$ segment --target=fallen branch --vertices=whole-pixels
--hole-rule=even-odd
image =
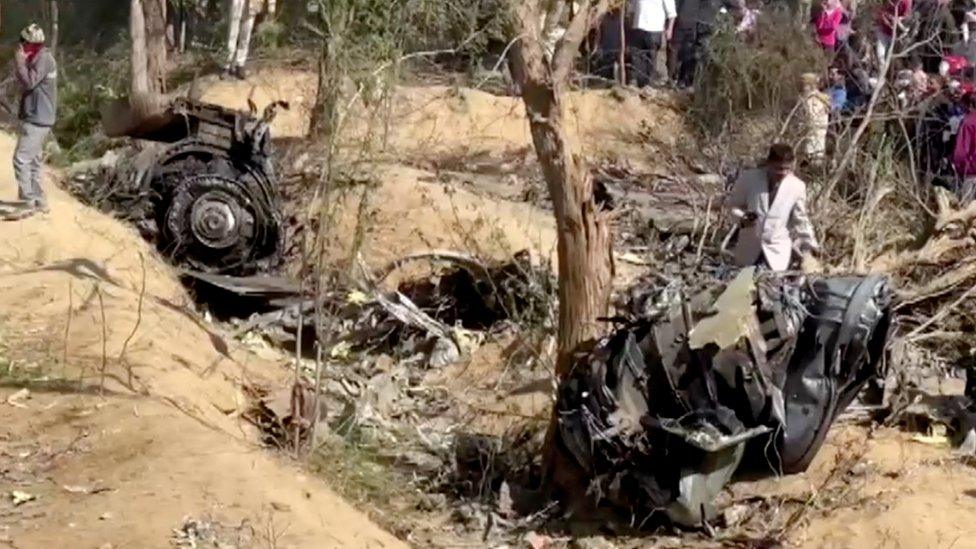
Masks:
[[[976,293],[976,284],[967,290],[957,299],[946,307],[943,307],[927,321],[905,336],[909,340],[921,333],[930,326],[940,321],[964,302]]]
[[[375,282],[380,282],[384,280],[394,271],[398,269],[407,263],[422,260],[444,261],[458,264],[466,268],[479,271],[485,274],[489,273],[486,265],[471,255],[460,252],[445,250],[434,250],[427,252],[420,252],[408,255],[391,262],[382,269],[374,277]]]

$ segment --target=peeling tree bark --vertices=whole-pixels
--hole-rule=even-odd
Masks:
[[[567,132],[565,120],[565,91],[581,45],[593,21],[597,21],[609,8],[610,0],[583,1],[549,62],[540,34],[540,9],[537,1],[517,1],[513,5],[521,39],[512,58],[522,76],[521,90],[535,147],[553,204],[557,225],[557,246],[559,265],[559,321],[557,375],[562,379],[572,367],[572,351],[582,343],[599,335],[600,327],[597,319],[606,314],[613,272],[610,228],[607,213],[601,210],[594,197],[592,178],[585,161]]]
[[[131,71],[131,78],[130,85],[131,95],[149,94],[149,81],[146,42],[146,26],[142,0],[131,0],[130,5]]]
[[[132,44],[131,61],[131,90],[133,95],[157,95],[166,92],[167,55],[166,36],[166,0],[130,0],[130,36]]]
[[[147,64],[150,92],[157,94],[166,92],[167,56],[167,0],[141,0],[145,11]]]
[[[556,374],[560,381],[569,374],[573,365],[573,351],[581,344],[598,336],[601,330],[597,320],[607,312],[613,273],[610,222],[595,200],[593,181],[585,160],[567,132],[565,114],[565,93],[579,50],[592,22],[599,20],[609,8],[610,0],[585,0],[571,18],[569,26],[549,61],[540,32],[540,0],[511,0],[518,36],[511,60],[514,74],[520,75],[520,87],[534,144],[553,204],[557,227],[559,321],[557,341],[558,350]],[[586,481],[556,442],[558,418],[554,413],[550,422],[543,451],[543,490],[547,497],[557,497],[576,509],[586,504]]]

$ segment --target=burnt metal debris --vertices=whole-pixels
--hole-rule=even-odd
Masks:
[[[449,267],[434,270],[430,276],[404,281],[393,292],[384,292],[374,287],[365,291],[331,290],[316,298],[303,296],[283,282],[274,284],[266,277],[252,280],[245,278],[195,274],[196,281],[229,292],[227,303],[249,298],[265,299],[268,306],[266,312],[253,315],[238,328],[242,332],[259,331],[280,345],[291,346],[297,342],[300,332],[307,342],[317,334],[336,344],[343,344],[357,352],[382,352],[401,359],[422,354],[427,364],[443,362],[436,358],[446,348],[456,355],[464,345],[458,339],[463,332],[502,329],[508,323],[542,324],[548,321],[556,282],[548,267],[534,265],[528,252],[519,252],[507,261],[482,262],[469,257],[446,257],[435,253],[436,258],[451,263]],[[316,332],[316,306],[330,320]],[[402,264],[401,259],[379,272],[381,278]],[[407,260],[428,257],[424,254]],[[312,344],[305,351],[312,352]]]
[[[159,250],[176,265],[198,272],[241,276],[271,271],[281,262],[283,232],[276,178],[272,163],[270,124],[278,110],[288,104],[281,102],[270,104],[259,118],[253,105],[250,114],[184,98],[174,101],[163,113],[126,132],[126,136],[160,144],[123,160],[115,158],[77,170],[70,184],[74,193],[95,206],[136,224],[145,238],[155,242]]]
[[[696,526],[715,517],[713,501],[750,453],[772,473],[803,472],[820,449],[833,422],[878,371],[890,332],[892,294],[884,278],[806,278],[755,273],[751,268],[742,271],[715,300],[715,292],[688,297],[671,290],[658,292],[666,306],[647,308],[651,313],[628,323],[578,357],[572,375],[563,382],[558,393],[558,448],[579,471],[589,497],[630,517],[638,523],[659,512],[679,525]],[[562,486],[569,493],[579,493],[579,486]]]

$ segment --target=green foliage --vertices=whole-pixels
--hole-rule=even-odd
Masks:
[[[477,56],[485,52],[492,43],[503,43],[507,41],[507,20],[508,6],[506,0],[462,0],[455,2],[435,0],[317,0],[317,12],[308,14],[309,20],[331,40],[343,37],[344,55],[351,60],[359,60],[361,64],[390,59],[404,52],[440,50],[456,50],[461,56]]]
[[[288,34],[285,26],[281,21],[266,21],[257,27],[254,37],[254,45],[255,49],[266,51],[274,51],[285,46],[285,39]]]
[[[485,53],[492,43],[503,43],[508,41],[508,22],[507,15],[509,8],[506,0],[464,0],[457,2],[440,2],[428,0],[415,0],[407,7],[410,15],[404,31],[407,50],[422,50],[460,48],[459,54],[475,56]]]
[[[128,88],[129,70],[128,47],[121,40],[117,45],[102,54],[87,52],[78,54],[64,49],[59,56],[59,115],[54,134],[65,153],[64,161],[69,162],[100,155],[99,144],[100,108],[107,101],[125,94]]]
[[[128,0],[58,0],[59,12],[59,43],[62,48],[82,47],[102,51],[111,48],[116,41],[119,34],[128,28]],[[8,45],[15,43],[20,30],[31,22],[40,24],[50,34],[50,14],[48,2],[35,0],[2,0],[2,21],[3,35],[0,39]]]

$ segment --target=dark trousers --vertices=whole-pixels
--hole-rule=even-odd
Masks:
[[[630,37],[629,49],[632,57],[632,67],[627,79],[639,87],[650,85],[658,78],[657,65],[657,58],[663,42],[663,33],[645,31],[638,29],[634,29]]]
[[[620,49],[609,51],[602,51],[594,55],[591,61],[591,72],[595,75],[606,80],[615,80],[615,67],[620,59]]]
[[[704,24],[699,24],[694,27],[676,29],[674,39],[677,57],[675,71],[675,78],[680,85],[689,86],[693,84],[699,67],[704,64],[707,58],[709,43],[712,33],[712,27]]]

